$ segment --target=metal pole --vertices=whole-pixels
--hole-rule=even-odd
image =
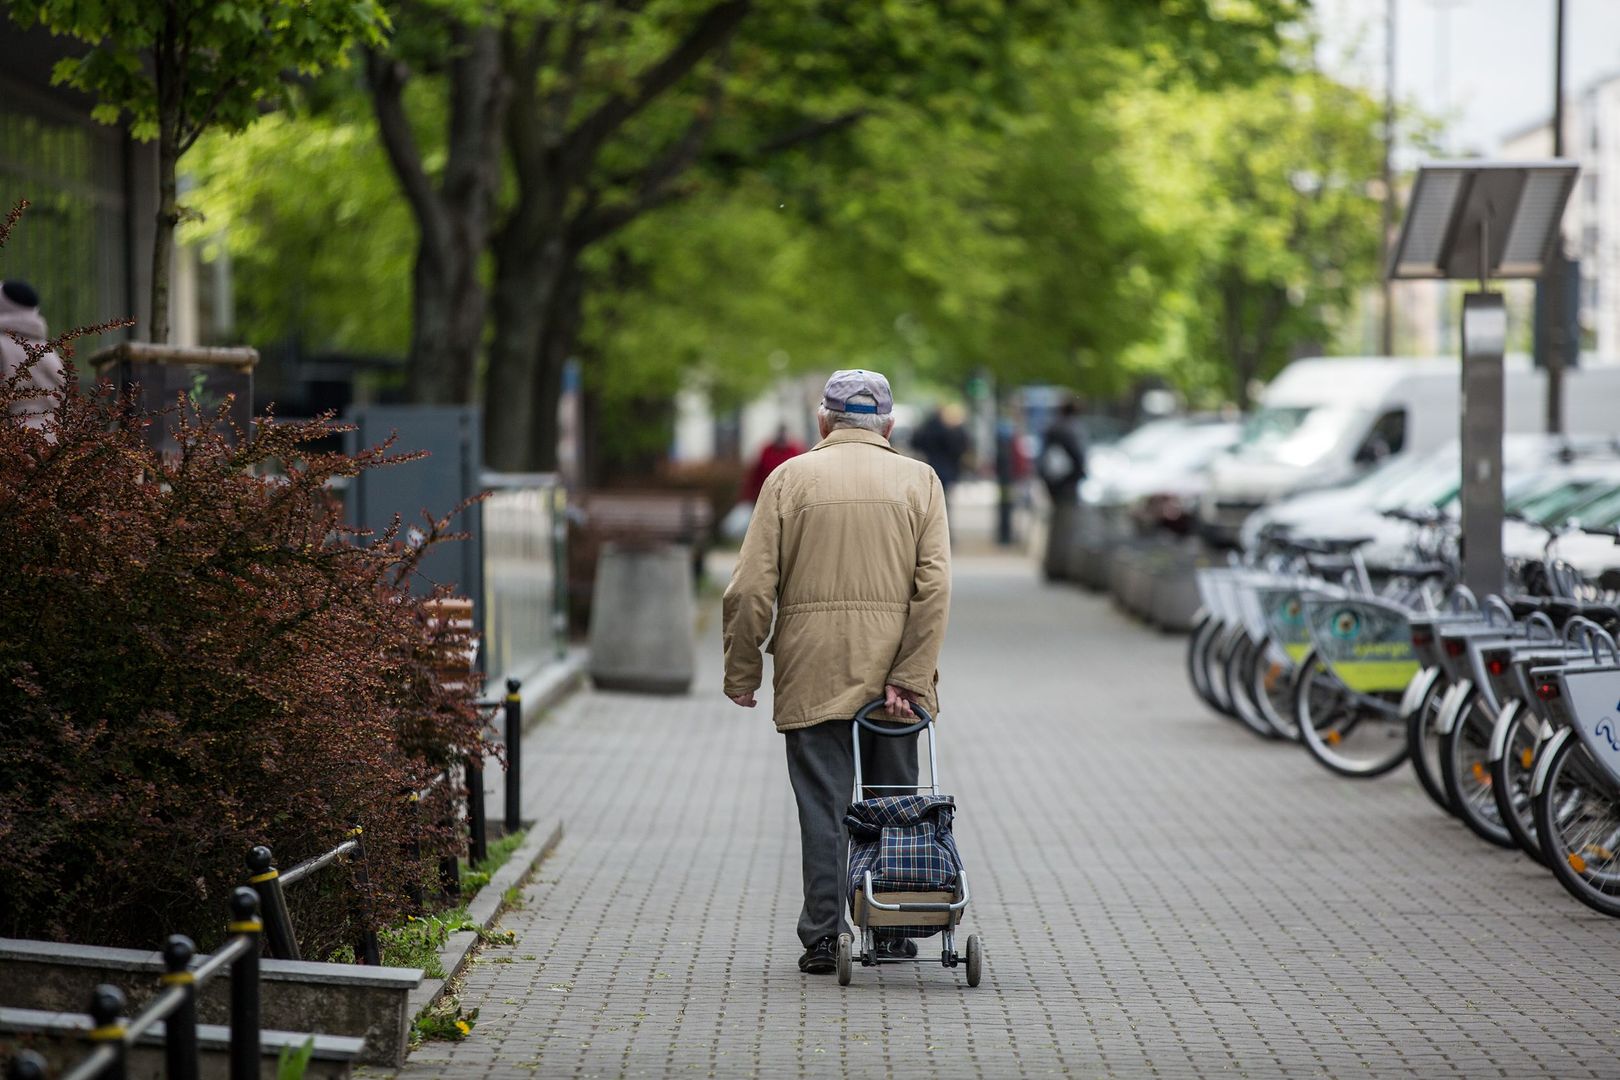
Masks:
[[[1465,295],[1462,322],[1462,352],[1461,375],[1464,407],[1460,424],[1463,581],[1479,597],[1501,592],[1504,586],[1502,531],[1503,508],[1502,457],[1504,401],[1503,357],[1507,313],[1500,293],[1479,292]]]
[[[506,682],[507,693],[504,702],[506,767],[505,786],[505,831],[508,836],[522,829],[522,782],[521,775],[523,718],[522,714],[521,681],[510,677]]]
[[[1550,435],[1563,432],[1564,317],[1564,289],[1568,287],[1561,228],[1554,240],[1551,255],[1536,286],[1539,299],[1535,346],[1547,371],[1546,398],[1546,430]],[[1564,114],[1565,0],[1555,0],[1554,96],[1552,130],[1552,153],[1554,158],[1564,157]],[[1550,291],[1550,296],[1541,295]]]
[[[94,1024],[89,1036],[93,1042],[110,1047],[114,1055],[111,1066],[99,1074],[106,1080],[125,1080],[127,1073],[126,1029],[123,1019],[127,1006],[126,997],[120,989],[111,985],[103,984],[96,987],[92,995],[89,1012]]]
[[[487,859],[487,830],[485,796],[485,781],[483,767],[482,735],[480,745],[465,757],[465,771],[467,790],[469,826],[469,861],[474,865]]]
[[[7,1080],[49,1080],[49,1068],[45,1058],[31,1050],[20,1050],[12,1059],[7,1069]]]
[[[420,795],[416,790],[407,790],[403,797],[408,805],[410,835],[405,846],[405,854],[409,870],[407,881],[407,894],[414,907],[419,910],[425,907],[425,896],[421,870],[422,857],[421,836],[421,818]]]
[[[165,1020],[165,1054],[168,1080],[199,1080],[199,1067],[195,979],[188,967],[195,954],[195,944],[184,935],[172,935],[162,951],[166,970],[162,978],[163,985],[183,987],[182,1001]]]
[[[363,829],[357,822],[349,833],[357,840],[354,852],[355,880],[359,894],[357,918],[360,928],[356,945],[356,955],[359,963],[370,966],[381,966],[379,941],[376,933],[371,894],[371,889]]]
[[[261,1042],[260,1037],[260,956],[263,925],[258,915],[259,895],[251,888],[243,886],[234,890],[231,901],[232,921],[227,925],[231,935],[246,937],[248,944],[231,964],[229,1059],[229,1080],[257,1080],[260,1075]]]
[[[278,871],[273,864],[273,853],[267,846],[259,845],[250,850],[245,861],[250,872],[249,883],[258,894],[269,952],[273,958],[287,960],[302,960]]]
[[[1395,225],[1395,192],[1392,160],[1396,135],[1395,98],[1396,69],[1395,62],[1396,30],[1396,0],[1386,0],[1385,55],[1385,87],[1382,175],[1383,190],[1380,266],[1387,269],[1390,257],[1390,247]],[[1386,272],[1381,279],[1382,302],[1381,307],[1380,353],[1385,356],[1394,356],[1394,303],[1393,284]]]

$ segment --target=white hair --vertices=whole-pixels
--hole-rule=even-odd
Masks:
[[[844,428],[851,428],[864,430],[886,437],[887,431],[893,419],[892,415],[882,415],[874,413],[834,411],[827,409],[824,403],[818,410],[819,416],[829,431]],[[853,395],[846,404],[856,404],[875,405],[876,401],[870,394]]]

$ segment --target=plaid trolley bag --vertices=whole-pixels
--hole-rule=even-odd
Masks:
[[[863,966],[917,961],[919,956],[905,956],[894,950],[878,951],[879,941],[942,935],[941,963],[951,969],[966,959],[966,984],[977,987],[982,972],[982,947],[977,933],[967,937],[965,958],[955,951],[955,929],[968,903],[967,877],[953,837],[954,798],[939,793],[935,727],[925,708],[912,704],[921,719],[905,727],[878,723],[870,715],[884,705],[881,698],[864,706],[853,720],[854,799],[844,819],[849,835],[848,883],[851,915],[860,937],[858,953],[850,934],[839,935],[837,968],[840,984],[849,985],[854,958]],[[922,731],[928,732],[929,782],[926,789],[901,788],[902,793],[864,799],[860,750],[861,728],[882,736],[900,736]]]
[[[950,828],[955,805],[953,797],[915,794],[873,798],[852,804],[844,820],[850,835],[849,887],[852,907],[863,900],[865,875],[871,873],[873,894],[955,892],[961,863]],[[943,930],[942,923],[906,925],[884,925],[874,928],[877,939],[929,937]]]

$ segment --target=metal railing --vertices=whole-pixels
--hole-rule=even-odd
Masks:
[[[349,837],[331,850],[303,861],[285,871],[279,871],[274,865],[273,851],[266,845],[251,848],[245,860],[250,873],[249,884],[257,893],[263,915],[267,951],[272,958],[286,960],[303,960],[284,890],[345,856],[353,856],[359,896],[355,916],[360,928],[354,944],[356,961],[364,965],[381,966],[381,956],[370,905],[371,887],[361,826],[357,824],[350,831]]]
[[[356,868],[359,902],[355,917],[362,928],[354,944],[357,962],[368,965],[381,965],[380,951],[370,904],[371,888],[362,826],[356,824],[345,841],[284,871],[276,869],[271,847],[257,844],[247,854],[248,883],[256,893],[264,915],[266,947],[272,959],[298,960],[303,959],[284,890],[347,856]],[[502,713],[506,754],[504,825],[508,835],[521,829],[522,776],[521,767],[523,720],[520,680],[514,678],[506,680],[506,695],[499,701],[479,701],[480,709]],[[481,756],[473,752],[461,764],[466,795],[464,807],[451,799],[444,824],[453,833],[465,819],[470,863],[487,859],[488,841],[484,779]],[[454,897],[461,893],[460,860],[452,851],[440,858],[440,884],[446,895]],[[424,788],[405,792],[403,797],[417,810],[435,787],[455,781],[453,768],[437,773]],[[403,855],[414,865],[421,861],[421,833],[419,820]],[[426,898],[419,882],[412,881],[410,899],[420,908]]]
[[[189,967],[195,956],[195,944],[184,935],[171,935],[162,951],[165,971],[161,978],[163,988],[137,1016],[126,1020],[127,998],[121,989],[108,983],[96,986],[87,1009],[94,1049],[62,1073],[62,1080],[128,1080],[130,1048],[162,1022],[166,1077],[170,1080],[199,1080],[200,1070],[196,999],[200,989],[228,967],[230,974],[229,1075],[232,1080],[256,1080],[260,1075],[260,955],[263,924],[259,916],[259,894],[244,885],[233,892],[227,942],[194,970]],[[15,1056],[7,1069],[8,1080],[45,1080],[50,1073],[43,1058],[31,1051],[22,1051]]]

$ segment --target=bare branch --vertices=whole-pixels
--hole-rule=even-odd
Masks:
[[[8,240],[13,229],[25,211],[30,205],[30,201],[25,198],[19,200],[7,214],[3,222],[0,222],[0,247],[3,247]]]
[[[751,8],[751,0],[722,0],[704,12],[687,34],[664,56],[642,72],[628,92],[612,95],[574,128],[567,137],[566,154],[576,174],[586,171],[603,143],[627,121],[689,73],[706,57],[727,43]]]
[[[761,158],[809,143],[852,126],[871,114],[876,110],[862,107],[827,118],[812,120],[779,135],[757,146],[751,156]]]
[[[443,228],[443,209],[436,191],[424,168],[422,157],[403,104],[403,91],[410,74],[404,64],[374,49],[366,49],[365,54],[367,77],[372,89],[371,98],[383,144],[406,196],[423,227],[424,239],[436,247],[442,243]]]
[[[724,95],[724,81],[717,72],[686,130],[642,169],[633,174],[622,174],[608,179],[606,184],[588,187],[584,204],[570,224],[570,243],[582,248],[623,227],[647,211],[670,201],[683,192],[674,183],[698,161],[719,114]],[[603,187],[635,187],[637,193],[629,200],[598,210]]]

